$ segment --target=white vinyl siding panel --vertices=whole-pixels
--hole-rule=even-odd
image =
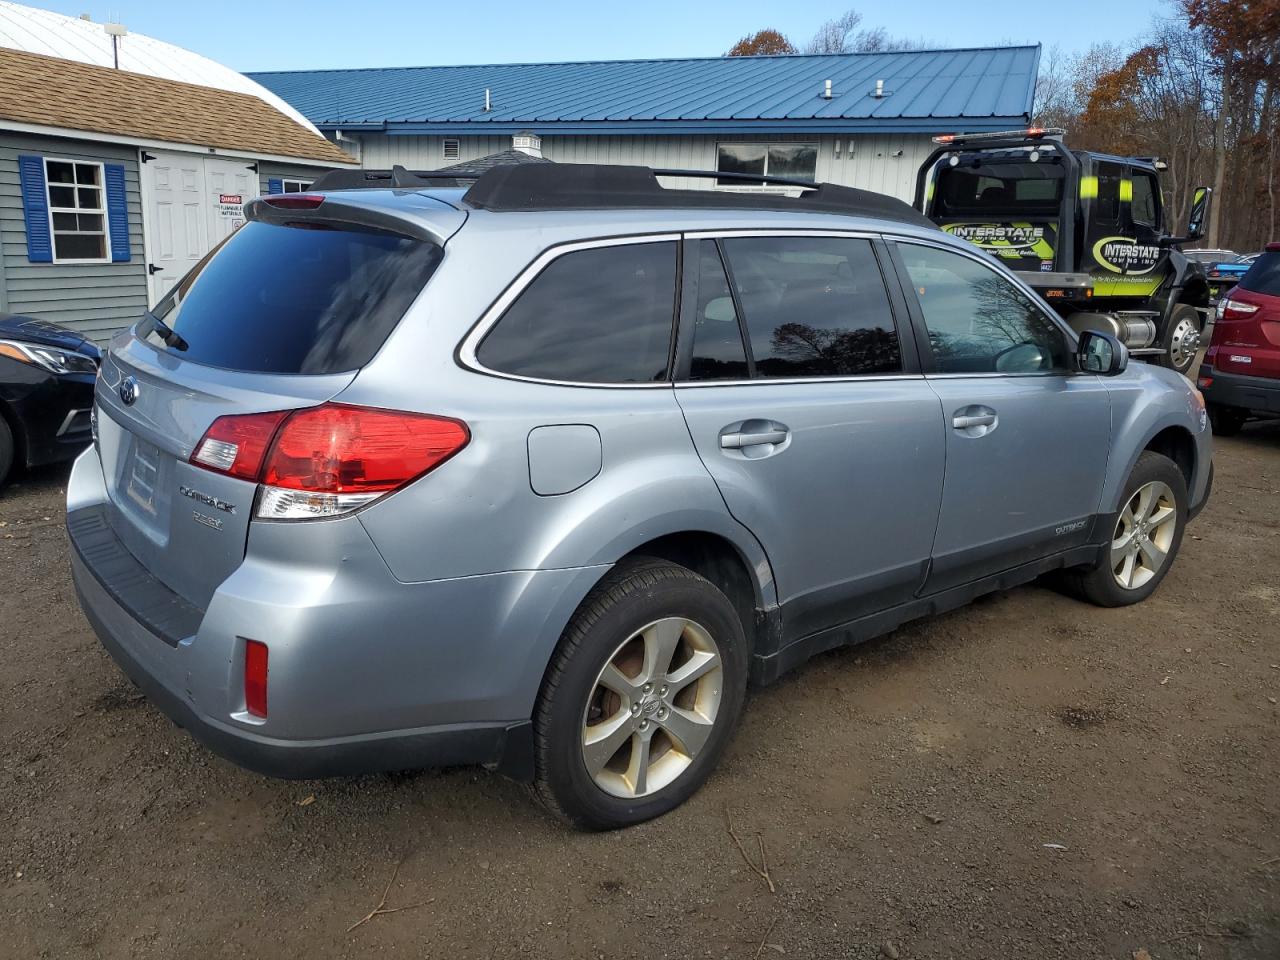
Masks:
[[[904,134],[900,135],[800,136],[793,134],[766,136],[756,134],[739,136],[542,136],[542,155],[556,162],[630,164],[677,169],[715,170],[718,142],[817,142],[817,180],[877,191],[910,202],[913,198],[917,170],[934,146],[929,135]],[[362,161],[365,168],[384,169],[399,163],[409,169],[439,169],[444,137],[362,134]],[[459,136],[459,163],[511,149],[510,136]],[[670,182],[670,186],[712,188],[715,181],[688,179]],[[839,155],[834,152],[838,141]]]
[[[6,311],[64,324],[100,342],[137,320],[147,308],[146,266],[143,249],[137,151],[132,147],[0,132],[0,284],[0,303]],[[18,178],[18,156],[25,154],[123,165],[132,260],[118,263],[29,263],[21,189]]]

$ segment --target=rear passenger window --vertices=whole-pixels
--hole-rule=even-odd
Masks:
[[[902,370],[900,346],[882,276],[869,240],[851,238],[791,236],[732,238],[721,241],[742,313],[758,378],[841,376],[894,373]]]
[[[698,296],[694,320],[693,341],[690,375],[693,380],[742,379],[748,378],[749,370],[738,317],[720,255],[714,240],[699,241],[698,278]]]
[[[482,341],[476,355],[480,363],[490,370],[539,379],[597,383],[642,383],[666,379],[675,304],[676,243],[665,241],[601,247],[570,252],[555,259],[530,283]]]

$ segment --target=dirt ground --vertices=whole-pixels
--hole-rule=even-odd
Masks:
[[[1095,610],[1036,585],[991,597],[943,618],[919,622],[863,647],[824,656],[753,697],[725,763],[698,797],[663,820],[609,835],[574,834],[548,819],[518,785],[474,769],[341,780],[282,783],[244,772],[207,753],[141,698],[103,652],[77,608],[67,569],[62,468],[19,478],[0,498],[0,957],[330,957],[819,958],[1145,958],[1280,958],[1280,423],[1219,442],[1215,497],[1186,537],[1176,566],[1153,599],[1133,609]],[[728,809],[747,853],[758,863],[762,844],[776,892],[749,866],[725,827]],[[349,929],[380,902],[393,911]]]

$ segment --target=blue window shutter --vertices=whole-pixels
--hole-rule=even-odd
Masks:
[[[29,262],[50,263],[53,259],[45,173],[43,156],[21,155],[19,159],[19,172],[24,212],[28,257]]]
[[[127,203],[125,188],[125,173],[123,165],[115,164],[104,164],[105,191],[107,207],[107,219],[110,238],[111,258],[112,262],[129,262],[131,257]]]
[[[283,183],[282,178],[268,178],[268,194],[279,194],[283,193]]]

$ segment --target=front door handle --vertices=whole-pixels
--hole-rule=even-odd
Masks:
[[[993,412],[992,414],[958,415],[953,418],[953,427],[957,429],[976,427],[990,426],[996,423],[996,416]]]
[[[952,419],[952,426],[958,433],[968,438],[976,438],[984,436],[995,430],[999,423],[997,412],[993,409],[987,406],[979,404],[971,404],[954,411]]]
[[[720,438],[720,444],[723,449],[741,449],[747,447],[768,444],[778,444],[784,442],[787,438],[789,432],[782,428],[781,430],[768,430],[760,432],[739,432],[723,434]]]

